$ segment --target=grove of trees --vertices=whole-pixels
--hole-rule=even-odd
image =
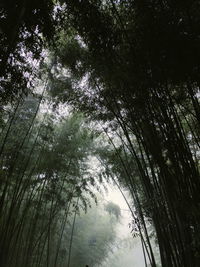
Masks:
[[[0,127],[1,131],[0,142],[0,213],[0,246],[1,266],[62,266],[62,256],[66,259],[65,266],[79,266],[80,262],[72,265],[71,259],[76,256],[72,249],[76,236],[74,231],[79,212],[89,209],[90,204],[89,197],[96,198],[93,190],[100,190],[100,184],[104,185],[105,181],[111,179],[123,194],[123,188],[128,189],[133,201],[127,203],[132,214],[133,228],[140,237],[144,253],[152,267],[158,266],[153,247],[149,224],[153,227],[160,254],[162,267],[184,267],[200,265],[200,181],[199,169],[200,153],[200,107],[199,103],[200,91],[200,4],[198,0],[175,1],[171,0],[90,0],[28,1],[17,0],[0,2],[1,65],[0,70]],[[89,168],[94,156],[99,165],[95,173]],[[63,248],[63,240],[67,239],[70,245],[67,252]],[[107,256],[103,245],[102,250],[102,259]],[[78,254],[78,245],[85,247],[78,240],[76,246]],[[71,223],[71,233],[66,232]],[[105,221],[100,221],[99,227],[104,225]],[[101,264],[96,255],[97,262],[91,264]]]

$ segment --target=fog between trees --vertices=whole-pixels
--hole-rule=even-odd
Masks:
[[[184,267],[200,265],[200,220],[199,137],[200,108],[199,108],[200,8],[199,1],[123,1],[105,0],[31,1],[1,1],[0,8],[0,77],[0,162],[1,166],[0,177],[0,246],[1,266],[72,266],[76,222],[80,219],[79,214],[86,210],[91,213],[90,202],[98,201],[96,191],[100,191],[103,186],[112,181],[121,193],[128,190],[131,197],[126,201],[132,216],[131,227],[134,235],[140,237],[142,249],[149,265],[154,267],[159,265],[155,249],[155,241],[159,249],[161,266]],[[111,227],[108,231],[112,238],[102,243],[101,257],[93,255],[98,267],[108,255],[106,246],[115,239]],[[91,170],[90,158],[94,158],[98,163],[97,171]],[[107,207],[106,219],[112,215]],[[105,225],[103,220],[98,227]]]

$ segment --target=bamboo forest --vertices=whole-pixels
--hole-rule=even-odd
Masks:
[[[0,0],[0,267],[200,267],[200,56],[200,0]]]

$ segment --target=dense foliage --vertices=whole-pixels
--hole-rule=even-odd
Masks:
[[[80,107],[89,115],[93,114],[93,118],[109,122],[111,128],[115,131],[120,127],[123,134],[122,141],[126,153],[132,155],[132,161],[136,162],[139,181],[139,187],[142,187],[144,201],[138,195],[141,190],[134,181],[133,173],[126,159],[122,159],[124,168],[128,176],[128,184],[138,208],[145,201],[151,208],[148,212],[156,229],[163,266],[182,266],[199,265],[199,246],[200,232],[199,225],[200,215],[198,211],[200,203],[199,194],[200,185],[199,174],[199,98],[199,53],[196,49],[199,35],[196,24],[199,25],[199,6],[196,1],[174,5],[169,1],[154,3],[150,1],[101,1],[68,1],[67,12],[68,16],[66,33],[61,32],[61,36],[55,56],[63,68],[69,68],[71,73],[73,89],[67,87],[64,96]],[[156,265],[152,251],[148,243],[149,253],[152,266]],[[74,45],[74,59],[68,56],[68,52]],[[144,226],[143,212],[140,208],[141,221]],[[80,88],[82,79],[85,83],[84,87]]]
[[[8,101],[13,101],[17,98],[22,97],[22,93],[27,94],[28,89],[26,88],[32,86],[34,74],[39,62],[41,61],[42,54],[41,53],[46,41],[50,42],[52,38],[55,27],[58,23],[58,16],[55,20],[59,13],[54,10],[55,2],[51,0],[47,1],[43,0],[33,1],[29,1],[17,0],[13,1],[9,0],[2,0],[0,4],[0,56],[1,54],[0,63],[0,93],[1,91],[0,100],[1,105],[6,103]]]
[[[144,251],[148,257],[151,266],[157,266],[146,224],[151,223],[155,229],[163,266],[187,267],[200,265],[200,194],[199,157],[200,107],[199,103],[200,63],[200,5],[198,0],[189,1],[113,0],[67,0],[58,2],[44,1],[42,7],[36,2],[25,7],[23,2],[17,1],[15,7],[11,8],[5,0],[1,6],[1,19],[11,26],[15,23],[8,18],[14,12],[18,21],[9,40],[7,29],[2,31],[2,47],[1,96],[4,104],[16,94],[22,95],[25,79],[30,80],[30,75],[26,74],[26,66],[21,59],[17,59],[24,49],[32,50],[32,45],[37,44],[33,48],[33,58],[37,58],[44,45],[37,42],[42,37],[43,44],[53,36],[52,26],[56,27],[54,44],[49,46],[48,60],[44,61],[42,67],[47,74],[47,91],[54,100],[53,109],[61,103],[68,103],[96,123],[96,129],[104,134],[111,145],[93,150],[91,135],[80,122],[80,117],[76,115],[58,127],[53,117],[46,115],[43,124],[36,122],[35,116],[21,110],[20,102],[15,104],[13,115],[2,112],[0,123],[2,127],[1,163],[2,167],[2,181],[0,207],[5,216],[1,218],[2,238],[2,253],[6,259],[11,250],[18,254],[20,249],[14,250],[15,239],[22,236],[21,231],[29,231],[29,245],[20,244],[28,251],[34,251],[33,247],[42,253],[41,244],[46,244],[47,265],[51,239],[50,234],[46,234],[46,242],[34,244],[35,232],[40,233],[35,226],[29,229],[20,216],[23,207],[28,215],[30,204],[23,204],[24,198],[28,200],[37,194],[43,203],[45,220],[41,220],[36,203],[34,218],[43,225],[49,220],[48,233],[56,220],[51,220],[58,204],[63,201],[74,201],[66,188],[65,181],[71,185],[67,188],[74,192],[77,199],[82,190],[87,191],[85,159],[89,153],[94,153],[101,163],[104,170],[103,177],[111,177],[119,186],[129,188],[134,204],[129,205],[137,230],[140,235]],[[29,110],[33,109],[36,113],[39,104],[35,103]],[[39,141],[40,153],[33,153]],[[13,233],[17,226],[19,231],[16,237]],[[29,118],[29,123],[24,123],[24,116]],[[12,87],[6,85],[14,80]],[[19,131],[20,138],[14,138]],[[9,265],[15,257],[9,258]],[[30,164],[30,156],[35,163]],[[65,192],[59,193],[58,187]],[[25,257],[24,267],[28,263]],[[33,191],[26,191],[30,186]],[[49,29],[46,22],[50,23]]]
[[[42,103],[40,98],[29,96],[22,103],[18,103],[14,110],[9,110],[10,118],[4,114],[5,124],[1,130],[1,185],[0,210],[1,214],[0,227],[1,240],[0,244],[1,266],[45,266],[64,266],[70,257],[67,247],[70,242],[70,229],[71,218],[82,210],[86,210],[90,205],[91,196],[96,202],[96,198],[92,190],[92,185],[94,185],[95,177],[90,170],[88,158],[95,149],[94,140],[98,135],[88,127],[81,114],[67,115],[66,119],[56,111],[52,112],[52,102]],[[100,247],[106,256],[104,245],[108,245],[114,238],[114,233],[108,240],[102,239]],[[105,230],[109,224],[101,220],[98,225]],[[108,228],[106,236],[108,238],[113,229]],[[104,220],[109,220],[108,216],[104,215]],[[80,221],[80,226],[84,227],[84,222]],[[87,235],[85,229],[82,235]],[[63,234],[65,237],[63,242]]]

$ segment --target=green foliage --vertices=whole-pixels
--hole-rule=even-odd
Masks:
[[[114,152],[100,154],[103,159],[106,177],[108,171],[120,178],[122,184],[128,187],[136,205],[141,229],[141,237],[149,258],[151,266],[156,266],[145,221],[145,215],[152,221],[156,230],[163,266],[199,266],[200,215],[198,211],[200,206],[199,153],[199,125],[200,119],[199,96],[199,65],[200,57],[199,46],[200,6],[198,1],[120,1],[71,0],[59,2],[66,5],[56,7],[57,1],[30,1],[26,3],[22,1],[3,1],[0,8],[1,22],[1,49],[0,88],[2,105],[28,91],[27,82],[31,83],[32,62],[40,57],[44,42],[53,36],[53,29],[57,28],[55,45],[51,46],[51,63],[47,65],[49,93],[57,99],[54,108],[61,102],[69,102],[93,119],[106,122],[105,133],[114,148]],[[4,114],[0,118],[2,127],[1,150],[1,181],[0,212],[6,215],[0,220],[2,266],[12,265],[21,251],[26,251],[26,255],[33,250],[33,255],[24,259],[19,256],[19,266],[28,266],[30,261],[34,259],[38,267],[45,264],[44,254],[48,265],[50,259],[54,219],[59,213],[60,206],[65,206],[63,199],[73,202],[73,196],[80,198],[80,202],[86,203],[81,191],[89,191],[90,176],[87,172],[87,159],[92,147],[92,135],[77,114],[61,124],[55,122],[57,116],[47,115],[43,122],[36,121],[37,100],[32,108],[22,110],[19,104],[6,124]],[[15,244],[19,237],[23,236],[22,231],[29,241],[21,242],[18,248]],[[25,217],[35,222],[29,227],[23,223]],[[40,238],[43,228],[47,228],[46,234]],[[12,255],[10,262],[6,262],[11,251]],[[34,213],[29,212],[32,204]],[[41,213],[37,210],[41,204]],[[62,21],[62,28],[57,27]],[[60,11],[63,17],[57,16]]]
[[[196,1],[171,3],[171,1],[160,2],[144,1],[69,1],[65,11],[68,16],[66,28],[62,33],[55,53],[61,68],[68,69],[72,79],[77,80],[70,89],[69,101],[92,118],[107,122],[105,131],[116,152],[115,158],[119,158],[120,166],[111,163],[113,158],[109,157],[109,162],[116,173],[120,174],[120,179],[125,180],[135,202],[148,246],[150,261],[152,266],[156,266],[145,224],[144,215],[148,216],[153,223],[157,232],[163,266],[178,266],[199,265],[199,259],[197,255],[199,244],[198,240],[200,235],[199,226],[200,217],[198,212],[189,213],[188,204],[193,210],[200,205],[199,192],[200,187],[199,176],[199,125],[199,59],[199,34],[198,29],[200,8]],[[68,35],[70,30],[70,39],[74,33],[74,41],[70,47],[74,59],[68,58],[68,43],[64,41],[63,34]],[[71,62],[87,68],[86,72],[77,74],[78,68],[73,68]],[[119,138],[120,146],[113,139],[116,133]],[[77,39],[81,40],[77,50]],[[85,51],[80,55],[77,51]],[[121,132],[115,130],[119,128]]]
[[[6,1],[1,1],[0,12],[1,15],[0,20],[0,52],[1,56],[0,69],[0,75],[1,79],[0,84],[0,101],[1,105],[6,103],[6,102],[15,100],[28,92],[27,86],[31,86],[34,75],[33,74],[36,70],[33,66],[36,62],[40,60],[42,49],[44,48],[46,40],[50,41],[52,39],[54,31],[59,19],[58,14],[56,15],[54,9],[56,2],[51,0],[47,1],[43,0],[34,1],[21,1],[17,0],[13,1]]]
[[[94,141],[95,133],[87,125],[82,114],[72,114],[64,118],[55,111],[55,106],[51,111],[51,105],[46,103],[48,105],[48,113],[42,113],[46,106],[41,105],[41,98],[28,96],[23,103],[19,103],[12,115],[11,119],[7,121],[5,128],[1,134],[1,153],[0,162],[2,170],[0,174],[1,183],[0,192],[0,213],[3,214],[0,221],[0,233],[2,237],[0,244],[1,266],[26,266],[31,264],[34,266],[44,266],[45,262],[53,264],[52,256],[56,263],[58,260],[56,255],[59,255],[62,229],[68,221],[68,217],[73,216],[74,208],[77,212],[82,209],[86,211],[90,203],[88,195],[96,201],[94,194],[91,189],[94,178],[90,172],[88,158],[94,149]],[[77,207],[76,201],[78,197],[79,203]],[[55,241],[58,246],[53,248]]]

